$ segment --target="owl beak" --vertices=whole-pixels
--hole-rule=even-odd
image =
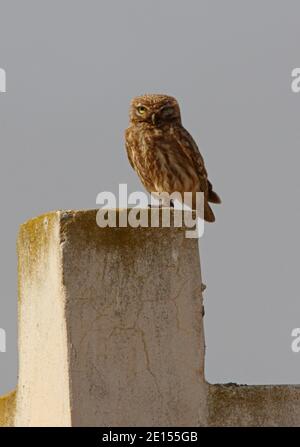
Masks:
[[[156,123],[156,115],[154,112],[151,116],[151,119],[154,126]]]

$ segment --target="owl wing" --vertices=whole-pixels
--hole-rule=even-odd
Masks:
[[[198,176],[202,192],[207,192],[209,187],[208,179],[203,157],[200,153],[197,145],[190,134],[182,127],[177,127],[175,134],[175,138],[182,151],[192,164]]]
[[[128,158],[129,162],[133,169],[135,169],[132,157],[133,144],[132,141],[130,129],[126,129],[125,134],[125,144]]]
[[[200,152],[196,143],[188,131],[181,126],[177,128],[176,137],[177,142],[180,146],[185,155],[188,157],[193,164],[198,176],[200,183],[201,190],[205,193],[207,193],[207,201],[214,203],[221,203],[221,199],[213,189],[212,183],[209,181],[207,171],[205,165],[204,160]]]

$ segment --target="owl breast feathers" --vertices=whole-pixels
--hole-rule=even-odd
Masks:
[[[209,222],[213,222],[216,218],[208,202],[221,203],[219,196],[213,191],[213,187],[208,178],[203,158],[193,138],[182,125],[179,105],[175,98],[164,95],[145,95],[134,98],[131,103],[130,112],[130,126],[125,132],[127,155],[131,165],[138,175],[145,188],[150,192],[166,192],[170,194],[174,192],[193,192],[193,206],[194,206],[196,192],[204,192],[204,219]]]

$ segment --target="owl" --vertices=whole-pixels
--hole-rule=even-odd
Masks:
[[[130,125],[125,132],[126,148],[129,162],[138,175],[142,183],[148,192],[156,193],[166,192],[170,194],[174,192],[182,193],[187,192],[192,192],[194,208],[196,192],[203,192],[204,200],[204,219],[209,222],[215,221],[215,217],[209,203],[222,203],[208,178],[203,158],[193,138],[182,125],[179,105],[176,99],[170,96],[159,94],[147,94],[136,97],[132,100],[130,108]]]

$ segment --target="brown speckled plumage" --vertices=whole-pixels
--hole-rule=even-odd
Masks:
[[[137,173],[146,189],[150,192],[166,192],[170,194],[176,191],[183,193],[200,191],[204,193],[204,219],[212,223],[215,219],[208,202],[221,203],[220,198],[213,190],[212,185],[209,181],[203,158],[200,153],[196,144],[192,137],[181,124],[181,117],[179,105],[175,98],[165,95],[148,94],[132,99],[130,110],[130,126],[125,133],[127,154],[130,164]]]

